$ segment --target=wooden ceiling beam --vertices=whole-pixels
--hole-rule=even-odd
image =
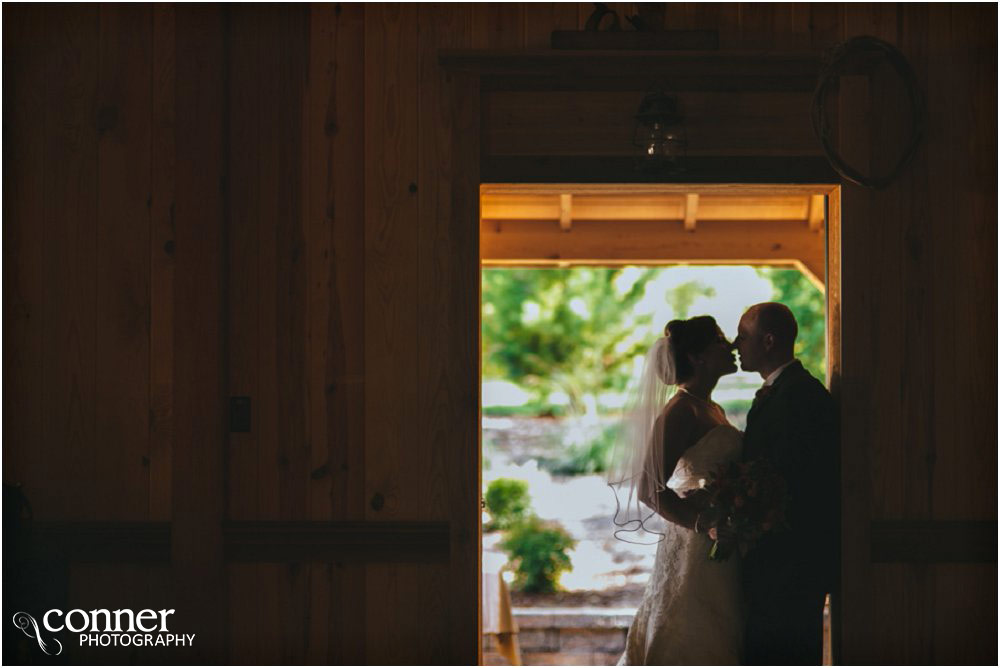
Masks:
[[[682,222],[624,221],[612,225],[576,220],[571,233],[565,234],[557,224],[516,221],[501,222],[489,221],[481,225],[480,234],[481,259],[485,266],[555,266],[571,264],[654,265],[685,263],[720,264],[783,265],[807,267],[810,279],[821,284],[825,265],[824,250],[806,226],[761,221],[754,224],[726,222],[707,223],[699,227],[697,234],[686,233]]]
[[[698,212],[699,196],[697,193],[690,193],[686,195],[684,223],[684,229],[688,232],[695,232]]]
[[[685,221],[689,232],[697,222],[763,220],[805,223],[810,215],[810,196],[805,194],[765,197],[710,194],[702,194],[695,191],[684,194],[634,195],[577,194],[569,193],[552,194],[482,195],[481,217],[486,220],[565,221],[564,203],[570,202],[572,221],[605,221],[630,220]]]
[[[559,194],[560,204],[560,227],[564,232],[568,232],[572,229],[573,209],[573,194]]]

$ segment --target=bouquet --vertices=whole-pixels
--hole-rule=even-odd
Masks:
[[[784,478],[774,466],[764,459],[745,462],[732,462],[720,465],[695,493],[705,494],[708,509],[702,514],[713,518],[708,534],[713,543],[708,555],[710,560],[726,560],[738,544],[744,553],[765,535],[785,528],[785,513],[788,500],[787,487]],[[727,535],[735,537],[735,541],[720,541],[718,527],[728,527]]]

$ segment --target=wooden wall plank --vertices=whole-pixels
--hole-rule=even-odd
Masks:
[[[258,381],[259,345],[259,304],[261,289],[258,279],[258,259],[260,243],[260,148],[259,144],[261,95],[258,89],[262,51],[259,31],[262,22],[259,8],[245,6],[230,12],[230,32],[229,91],[231,114],[229,126],[229,264],[228,327],[232,333],[228,347],[230,396],[251,398],[251,423],[249,433],[230,433],[227,450],[228,494],[227,518],[234,520],[260,520],[259,444],[260,416],[264,409]]]
[[[364,519],[367,503],[365,465],[365,302],[366,289],[365,254],[365,126],[365,97],[356,93],[364,88],[365,13],[363,6],[348,4],[330,14],[316,5],[313,26],[331,26],[310,42],[314,45],[330,44],[333,50],[325,56],[332,59],[314,65],[325,74],[322,79],[310,79],[320,87],[315,101],[322,113],[322,141],[310,141],[314,167],[311,172],[313,215],[322,215],[331,237],[330,264],[324,395],[324,409],[328,426],[327,448],[332,480],[331,519]],[[313,125],[311,132],[316,134],[320,129]]]
[[[265,146],[272,141],[277,142],[274,181],[278,211],[273,221],[275,254],[276,322],[277,397],[279,446],[278,466],[280,473],[280,517],[287,519],[303,519],[307,517],[310,454],[306,431],[307,364],[307,284],[302,177],[303,169],[302,149],[303,97],[308,48],[308,13],[305,4],[293,7],[284,7],[264,26],[262,44],[264,50],[274,62],[276,76],[275,103],[278,107],[276,126],[262,128],[261,141]]]
[[[175,426],[173,492],[172,556],[175,572],[178,628],[198,628],[198,643],[189,649],[179,648],[175,656],[179,662],[221,663],[227,660],[228,644],[226,637],[227,603],[221,527],[225,507],[223,450],[227,434],[225,397],[227,392],[224,358],[225,297],[222,291],[226,261],[224,178],[226,122],[225,106],[225,62],[226,22],[221,8],[185,5],[176,7],[177,55],[176,213],[175,300]]]
[[[934,182],[926,150],[920,151],[892,188],[900,210],[901,240],[901,272],[899,276],[904,292],[902,371],[901,386],[904,399],[900,460],[904,464],[896,474],[904,477],[902,511],[889,517],[928,517],[932,515],[933,499],[932,494],[938,446],[934,437],[940,402],[935,401],[935,367],[949,362],[935,354],[928,359],[928,351],[942,350],[935,339],[934,314],[935,304],[942,299],[948,299],[945,286],[939,282],[944,265],[933,261],[931,199]],[[918,85],[927,90],[929,5],[914,5],[898,11],[901,37],[899,44],[917,74]],[[909,111],[904,92],[898,84],[883,84],[878,76],[873,83],[893,96],[888,106],[893,112],[887,122],[895,126],[895,131],[885,128],[880,137],[879,152],[888,157],[899,155],[905,145]],[[909,630],[925,636],[932,635],[931,620],[927,619],[928,627]],[[924,600],[919,608],[931,610],[933,600]]]
[[[43,398],[43,373],[46,355],[44,325],[47,253],[44,219],[46,184],[45,162],[46,152],[46,35],[45,8],[39,4],[4,8],[3,37],[4,48],[3,69],[6,93],[3,97],[3,218],[3,312],[5,324],[3,342],[3,407],[7,418],[4,423],[6,434],[3,452],[4,483],[21,483],[38,516],[52,515],[55,507],[43,497],[52,493],[45,486],[49,465],[48,443],[43,440],[44,423],[49,419]]]
[[[808,26],[810,47],[816,49],[828,49],[848,36],[843,31],[842,5],[835,3],[808,3],[806,11],[808,12]]]
[[[474,41],[476,48],[487,49],[500,49],[523,48],[525,41],[525,5],[521,3],[477,3],[463,6],[471,10],[473,19]]]
[[[254,17],[258,25],[258,63],[256,87],[259,94],[258,148],[259,154],[257,179],[259,222],[258,255],[258,411],[258,518],[264,520],[282,520],[281,504],[283,476],[280,464],[282,443],[279,388],[278,329],[285,325],[278,322],[279,278],[277,273],[279,240],[276,235],[280,217],[284,215],[279,198],[278,184],[281,177],[279,163],[283,137],[280,132],[281,107],[286,103],[278,97],[281,73],[275,49],[279,46],[274,23],[282,9],[273,5],[260,8]]]
[[[369,663],[366,653],[367,637],[366,627],[369,607],[374,608],[384,604],[384,599],[378,602],[366,598],[367,565],[335,563],[326,565],[330,589],[330,600],[340,603],[331,607],[328,628],[329,664],[360,664]]]
[[[949,224],[934,224],[929,231],[928,247],[933,249],[935,276],[932,324],[935,347],[933,403],[939,415],[934,436],[939,448],[935,459],[933,487],[930,491],[935,516],[963,518],[994,517],[994,509],[976,500],[996,492],[996,478],[988,468],[996,464],[995,421],[966,402],[955,402],[947,387],[964,386],[967,396],[985,397],[994,390],[993,378],[984,371],[997,354],[986,338],[996,320],[996,303],[980,286],[995,284],[996,258],[984,249],[996,235],[995,217],[996,201],[985,195],[995,182],[996,162],[983,148],[997,133],[995,119],[985,119],[982,106],[995,103],[995,59],[981,57],[996,43],[975,26],[991,19],[987,7],[961,9],[935,5],[931,8],[929,53],[950,53],[950,58],[929,57],[927,89],[942,93],[928,98],[930,127],[941,128],[927,138],[927,161],[928,165],[953,164],[953,168],[934,176],[932,195],[927,197],[928,215],[934,222],[948,220]],[[941,446],[950,442],[971,444],[956,451]],[[969,135],[978,138],[969,144]]]
[[[149,520],[160,521],[171,519],[171,508],[173,431],[173,335],[174,305],[173,284],[174,222],[176,59],[175,45],[176,37],[174,8],[168,5],[155,5],[152,10],[152,110],[150,242],[150,323],[149,362],[150,384],[149,483]]]
[[[96,332],[96,447],[93,454],[99,480],[117,480],[114,486],[96,485],[93,495],[95,517],[107,520],[142,520],[149,515],[149,466],[150,358],[149,301],[151,198],[151,15],[149,7],[107,4],[100,7],[99,85],[96,116],[98,135],[97,177]]]
[[[420,516],[419,481],[408,473],[417,469],[419,454],[413,444],[412,430],[417,421],[418,390],[414,368],[419,355],[415,333],[418,321],[418,259],[412,251],[418,243],[417,139],[417,73],[416,8],[412,6],[366,6],[365,31],[365,104],[367,120],[365,128],[365,155],[382,156],[381,160],[366,161],[365,194],[365,361],[366,517],[372,519],[414,519]]]
[[[309,67],[306,94],[305,160],[308,191],[305,204],[309,250],[309,309],[310,349],[315,356],[310,362],[310,438],[313,450],[310,513],[313,519],[362,520],[365,514],[365,305],[365,98],[357,92],[364,90],[365,7],[356,4],[316,5],[310,7]],[[366,584],[365,565],[312,564],[311,571],[310,639],[306,661],[319,664],[356,664],[365,662]]]
[[[334,263],[331,254],[331,222],[327,209],[327,186],[330,166],[326,161],[330,148],[330,137],[326,125],[326,106],[336,86],[337,10],[332,6],[317,5],[309,8],[308,56],[303,105],[302,151],[303,155],[302,181],[307,280],[307,398],[307,438],[310,445],[308,515],[311,520],[332,520],[333,502],[333,477],[328,433],[329,419],[326,411],[327,395],[327,367],[330,355],[328,336],[331,302],[336,290],[331,279]]]
[[[967,657],[991,655],[995,636],[989,621],[977,628],[980,618],[994,614],[995,602],[975,601],[956,614],[962,583],[969,570],[965,565],[865,564],[863,555],[868,539],[857,525],[866,518],[996,519],[993,508],[970,500],[996,496],[993,474],[979,478],[974,471],[995,466],[995,424],[975,421],[992,410],[992,401],[957,400],[947,387],[968,387],[984,364],[981,351],[993,351],[993,344],[971,342],[969,332],[992,331],[996,313],[994,299],[977,303],[972,285],[995,277],[995,258],[975,252],[995,239],[995,199],[990,191],[995,180],[995,152],[982,162],[983,180],[972,156],[948,129],[959,124],[968,133],[967,120],[974,107],[995,105],[995,60],[975,55],[977,30],[953,38],[955,14],[939,6],[846,6],[844,34],[873,34],[898,45],[914,68],[921,88],[929,92],[929,127],[942,129],[925,135],[923,144],[898,180],[883,192],[862,194],[845,187],[844,313],[845,373],[857,375],[850,382],[863,393],[844,399],[846,464],[850,469],[845,496],[844,661],[877,663],[948,662]],[[897,84],[879,71],[872,78],[872,115],[842,121],[841,129],[866,131],[873,159],[865,168],[884,170],[897,153],[907,130]],[[992,377],[966,397],[985,397],[993,392]],[[995,118],[983,122],[983,135],[995,137]],[[977,104],[968,92],[977,88],[976,79],[986,100]],[[995,36],[990,36],[981,53],[995,53]],[[995,7],[978,19],[983,24],[995,19]],[[870,347],[850,346],[850,340],[871,339]],[[877,415],[863,407],[877,397]],[[877,249],[879,262],[872,264],[864,259]],[[840,104],[846,104],[842,79]],[[991,215],[976,215],[987,205]],[[975,76],[975,62],[984,63]]]
[[[418,433],[421,459],[417,475],[421,483],[420,496],[426,501],[422,511],[426,519],[448,519],[463,502],[452,495],[450,462],[462,440],[454,438],[454,427],[472,416],[462,414],[470,407],[456,391],[454,338],[467,336],[467,321],[454,321],[453,303],[459,298],[458,292],[471,281],[478,282],[478,270],[463,272],[472,262],[478,264],[478,247],[461,244],[453,229],[451,188],[454,177],[452,158],[453,137],[446,75],[438,62],[438,52],[445,48],[466,48],[472,44],[473,15],[467,10],[453,4],[420,7],[419,82],[419,126],[420,146],[418,182],[420,186],[419,215],[420,234],[418,242],[420,307],[417,372],[420,392]],[[421,631],[417,636],[417,655],[429,662],[461,662],[460,657],[452,655],[448,592],[454,575],[448,567],[427,565],[417,571]]]
[[[260,601],[259,588],[260,580],[258,564],[232,563],[226,566],[230,599],[228,623],[229,654],[231,662],[235,665],[260,665],[259,650],[261,635],[258,631],[258,625]]]
[[[343,602],[333,601],[330,596],[331,590],[328,565],[323,563],[304,563],[306,583],[305,589],[308,605],[306,636],[302,662],[307,665],[329,665],[330,645],[329,624],[331,607],[344,604]],[[361,602],[355,602],[355,607]]]
[[[556,30],[578,30],[578,8],[576,3],[556,2],[549,3],[526,3],[523,8],[524,34],[524,49],[548,49],[551,45],[551,33]],[[463,14],[468,15],[467,11]]]
[[[874,390],[862,375],[866,366],[874,364],[872,344],[849,347],[848,341],[871,341],[871,334],[865,326],[865,320],[877,307],[872,292],[866,288],[868,277],[853,267],[865,267],[876,261],[876,248],[866,243],[864,221],[869,214],[873,193],[859,187],[845,184],[841,191],[841,308],[842,364],[841,387],[842,499],[842,573],[841,596],[843,602],[841,659],[848,664],[868,662],[866,651],[876,640],[871,617],[872,609],[870,542],[871,495],[873,491],[870,455],[873,449],[872,423],[875,418],[867,409],[875,400]],[[868,167],[869,141],[862,127],[868,114],[869,100],[867,77],[841,77],[838,101],[840,106],[839,151],[847,162],[865,171]]]
[[[959,665],[981,665],[992,664],[996,658],[997,600],[997,569],[995,563],[985,564],[952,564],[936,567],[933,572],[934,590],[933,594],[934,606],[931,611],[934,616],[934,634],[928,641],[929,655],[917,657],[915,662],[926,663],[949,663]]]
[[[284,564],[257,564],[257,581],[255,587],[258,600],[257,609],[258,657],[259,665],[279,665],[283,663],[282,656],[283,652],[280,602],[281,572]]]
[[[482,662],[482,644],[478,641],[481,628],[481,612],[478,605],[481,582],[481,453],[480,406],[481,392],[479,376],[481,344],[479,330],[471,331],[463,323],[478,322],[481,305],[481,283],[478,258],[469,252],[479,248],[478,226],[468,223],[478,219],[480,198],[480,95],[479,80],[470,75],[452,75],[449,101],[454,134],[467,140],[452,143],[451,163],[453,171],[449,234],[454,248],[463,249],[453,254],[453,277],[460,288],[454,292],[455,299],[449,302],[449,322],[454,328],[447,338],[452,348],[447,375],[450,387],[456,388],[460,401],[456,404],[457,418],[452,428],[453,450],[448,459],[452,510],[451,545],[451,564],[475,564],[475,569],[452,570],[449,591],[449,622],[452,662],[466,664]]]
[[[97,209],[97,135],[95,123],[98,69],[99,7],[92,5],[47,10],[46,50],[45,157],[44,225],[47,277],[41,318],[44,323],[43,342],[46,358],[42,368],[43,404],[50,412],[44,421],[40,446],[49,460],[45,478],[36,480],[37,488],[25,490],[34,503],[35,519],[96,519],[91,493],[96,485],[95,396]]]
[[[416,371],[420,353],[417,336],[419,317],[419,257],[412,251],[419,244],[418,209],[419,193],[417,179],[419,150],[417,80],[418,71],[417,10],[413,5],[366,5],[365,10],[365,156],[381,156],[365,162],[365,434],[366,520],[420,518],[425,504],[420,497],[421,482],[412,472],[419,470],[421,453],[413,431],[418,423],[419,386]],[[366,600],[381,603],[366,606],[366,661],[370,663],[396,663],[403,660],[407,650],[402,641],[419,623],[416,582],[404,576],[405,567],[371,565],[366,568]]]
[[[259,471],[262,465],[259,454],[262,414],[270,415],[259,382],[260,345],[259,316],[261,289],[259,282],[260,226],[260,124],[261,108],[260,69],[263,56],[260,33],[263,22],[260,7],[243,6],[229,10],[229,90],[230,108],[228,158],[229,206],[228,327],[231,334],[227,351],[229,395],[251,398],[250,432],[230,433],[227,445],[227,520],[255,520],[261,518],[261,498],[268,498],[260,489]],[[229,590],[229,651],[233,664],[254,665],[261,663],[261,573],[257,564],[228,564]]]

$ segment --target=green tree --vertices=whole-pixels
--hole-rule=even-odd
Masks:
[[[535,392],[541,401],[552,391],[563,391],[569,399],[570,410],[577,415],[590,414],[596,405],[596,396],[605,391],[623,391],[629,379],[631,360],[646,349],[647,342],[629,339],[638,325],[649,325],[651,315],[636,316],[635,307],[657,269],[643,269],[631,283],[623,268],[583,268],[569,269],[488,269],[483,271],[482,295],[483,299],[482,335],[484,376],[507,379]]]
[[[711,287],[703,284],[697,281],[688,281],[677,286],[668,292],[666,296],[667,301],[673,309],[675,319],[687,319],[689,310],[696,299],[701,296],[705,296],[710,297],[715,296],[715,290]]]
[[[822,380],[826,379],[826,349],[825,296],[803,273],[794,269],[760,268],[757,273],[771,281],[774,291],[771,299],[785,304],[791,309],[798,323],[799,331],[795,348],[796,356],[815,377]]]

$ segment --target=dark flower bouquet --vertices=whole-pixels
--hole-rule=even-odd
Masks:
[[[710,560],[726,560],[738,544],[744,552],[751,548],[762,536],[785,528],[785,514],[788,501],[787,485],[784,478],[774,466],[764,459],[745,462],[731,462],[718,467],[697,493],[703,496],[708,508],[702,515],[711,518],[708,534],[713,543],[708,555]]]

